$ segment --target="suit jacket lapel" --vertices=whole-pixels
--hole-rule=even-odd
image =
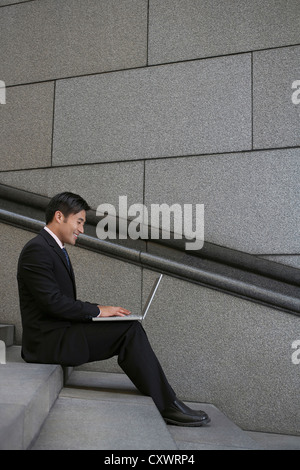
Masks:
[[[71,277],[73,283],[74,289],[75,297],[76,299],[76,288],[74,272],[72,267],[71,260],[70,261],[70,270],[65,256],[60,247],[54,239],[46,230],[42,229],[40,233],[46,240],[48,243],[53,249],[55,253],[59,256],[63,263],[69,276]]]

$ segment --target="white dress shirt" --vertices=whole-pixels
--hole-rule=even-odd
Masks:
[[[61,249],[65,247],[64,246],[57,236],[46,226],[44,228],[55,240],[60,247]]]

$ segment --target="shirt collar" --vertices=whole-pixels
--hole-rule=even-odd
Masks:
[[[57,243],[61,249],[65,247],[64,246],[57,236],[46,226],[44,228],[54,239]]]

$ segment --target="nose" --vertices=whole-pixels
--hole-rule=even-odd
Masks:
[[[84,232],[84,227],[83,226],[79,226],[78,231],[79,229],[79,232],[83,234]]]

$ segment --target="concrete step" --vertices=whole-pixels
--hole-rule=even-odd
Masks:
[[[249,436],[212,404],[196,403],[185,402],[187,405],[194,409],[203,409],[211,418],[211,424],[207,426],[198,428],[175,426],[167,425],[167,429],[175,441],[177,448],[183,450],[210,449],[214,448],[219,449],[257,449],[261,446],[253,439]],[[117,400],[119,392],[126,393],[127,400],[136,400],[137,395],[142,397],[128,378],[124,374],[104,373],[80,370],[75,369],[67,383],[68,386],[82,388],[96,394],[100,391],[108,393]]]
[[[13,363],[18,362],[16,363],[21,363],[25,364],[25,361],[22,359],[21,354],[21,346],[15,345],[11,345],[13,346],[8,347],[6,352],[7,360],[8,363]]]
[[[72,397],[72,389],[69,389],[66,396],[63,391],[48,416],[36,441],[30,449],[35,450],[142,450],[158,449],[162,450],[177,449],[176,445],[154,405],[151,399],[137,400],[136,402],[128,401],[126,396],[120,396],[118,400],[114,401],[100,392],[97,397],[92,397],[85,390],[78,390]]]
[[[66,375],[67,381],[63,387],[63,369],[59,366],[51,365],[27,364],[21,359],[19,346],[7,347],[7,363],[0,366],[0,449],[62,449],[157,450],[192,451],[201,450],[290,449],[300,450],[300,436],[283,436],[242,430],[212,404],[186,403],[193,408],[202,409],[208,413],[212,420],[210,425],[200,428],[189,428],[166,425],[149,397],[142,396],[124,374],[107,373],[70,369]]]
[[[193,409],[200,409],[205,411],[211,418],[211,423],[207,426],[200,428],[173,426],[168,426],[169,430],[179,449],[183,451],[202,450],[263,450],[265,447],[260,444],[249,436],[249,435],[233,422],[223,413],[218,408],[211,404],[202,404],[190,402],[184,402]]]
[[[24,450],[28,448],[39,432],[42,425],[58,395],[63,385],[63,372],[60,366],[51,365],[29,364],[18,362],[13,362],[0,365],[0,450]]]
[[[74,371],[71,376],[66,387],[62,390],[57,401],[50,412],[36,441],[30,449],[35,450],[149,450],[153,449],[162,450],[176,450],[177,446],[174,441],[151,398],[139,394],[128,378],[123,374],[79,372]]]
[[[0,341],[4,341],[6,347],[12,346],[14,341],[14,325],[12,325],[0,324]]]
[[[173,438],[178,448],[182,450],[187,450],[219,448],[223,449],[256,449],[261,446],[221,412],[218,408],[211,404],[203,404],[186,402],[191,408],[204,410],[211,418],[211,424],[207,426],[199,428],[192,428],[167,425],[167,429]],[[76,370],[75,368],[67,384],[70,387],[88,390],[96,396],[99,391],[109,394],[108,397],[113,397],[116,401],[120,392],[126,395],[126,399],[135,401],[137,397],[142,397],[128,378],[124,374],[110,373],[103,373],[90,371]]]
[[[201,428],[189,428],[166,425],[151,399],[140,395],[128,378],[123,374],[104,373],[85,371],[74,371],[46,420],[40,434],[31,449],[36,450],[68,450],[72,449],[91,450],[183,450],[226,449],[240,450],[245,449],[259,449],[259,445],[233,423],[213,405],[192,403],[192,407],[205,410],[212,417],[212,424]]]

